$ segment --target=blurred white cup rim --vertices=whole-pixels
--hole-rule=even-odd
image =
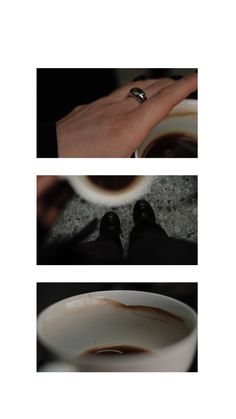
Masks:
[[[148,192],[149,189],[152,182],[153,176],[147,176],[137,175],[135,179],[126,187],[119,190],[114,191],[103,188],[97,185],[90,180],[89,179],[89,175],[85,176],[68,176],[67,179],[70,184],[76,193],[81,196],[88,201],[95,203],[99,205],[107,206],[117,206],[124,205],[131,202]]]

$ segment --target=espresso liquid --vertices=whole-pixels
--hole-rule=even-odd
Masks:
[[[172,158],[176,157],[181,158],[192,158],[197,157],[197,142],[192,137],[178,133],[170,134],[160,137],[152,142],[146,149],[143,154],[143,157],[150,158]]]
[[[128,188],[132,183],[136,180],[137,176],[88,176],[89,180],[95,185],[103,189],[111,191],[117,191]]]
[[[146,350],[146,349],[134,346],[128,345],[117,345],[113,346],[108,346],[93,348],[87,351],[83,352],[80,356],[81,357],[89,357],[93,356],[99,357],[97,356],[108,357],[118,357],[126,355],[131,355],[146,354],[150,352],[151,351]]]

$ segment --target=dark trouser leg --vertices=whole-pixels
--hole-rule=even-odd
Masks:
[[[50,265],[72,265],[95,264],[123,264],[123,249],[120,241],[116,241],[111,238],[99,237],[94,241],[92,241],[83,243],[73,244],[65,242],[61,244],[56,244],[48,246],[39,252],[37,260],[37,264]]]
[[[123,252],[122,245],[120,239],[116,238],[117,239],[106,237],[102,237],[100,236],[94,241],[80,244],[75,247],[74,254],[78,264],[96,264],[100,265],[107,264],[123,264]]]
[[[91,242],[85,243],[78,245],[76,250],[77,254],[78,263],[83,264],[123,264],[123,251],[121,242],[120,237],[121,229],[119,217],[113,212],[107,212],[103,217],[101,221],[100,228],[100,234],[97,240]]]
[[[128,264],[146,264],[169,265],[190,265],[197,264],[197,245],[186,241],[169,238],[163,229],[158,224],[144,223],[135,226],[130,235],[130,241],[128,255]]]

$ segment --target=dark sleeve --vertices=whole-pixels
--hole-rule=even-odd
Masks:
[[[52,157],[58,157],[57,142],[56,129],[56,125],[57,124],[54,123],[50,124],[39,124],[37,130],[37,157],[47,158]]]

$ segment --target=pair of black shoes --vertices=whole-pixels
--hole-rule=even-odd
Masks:
[[[145,200],[140,200],[136,202],[133,211],[133,217],[135,225],[143,224],[144,223],[148,223],[155,224],[155,215],[153,210],[150,204]],[[116,213],[112,212],[107,212],[103,217],[101,221],[100,228],[100,236],[107,237],[115,236],[119,236],[121,232],[121,226],[119,218]]]

